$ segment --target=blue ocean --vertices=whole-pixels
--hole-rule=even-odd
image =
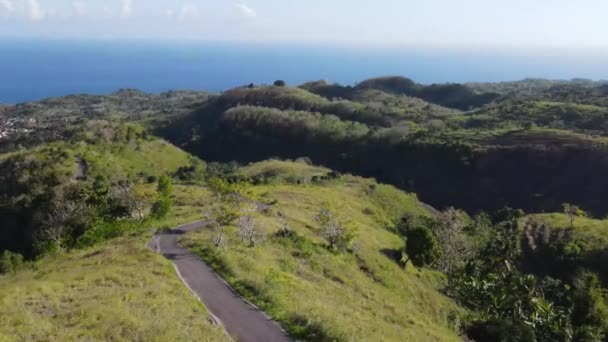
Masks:
[[[568,79],[573,78],[608,79],[608,53],[604,51],[586,51],[546,50],[524,51],[501,49],[468,49],[353,47],[305,44],[277,44],[125,41],[76,41],[0,40],[0,103],[15,103],[75,93],[106,94],[122,88],[135,88],[148,92],[160,92],[175,89],[209,90],[215,92],[250,83],[270,83],[280,78],[292,85],[320,79],[343,84],[353,84],[366,78],[385,75],[404,75],[422,83],[457,82],[484,82],[507,81],[530,78]]]

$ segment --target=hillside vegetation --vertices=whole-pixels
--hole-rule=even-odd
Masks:
[[[73,232],[71,237],[64,236],[57,240],[67,245],[74,245],[92,226],[102,226],[106,223],[132,216],[138,206],[147,211],[155,194],[145,191],[144,185],[155,182],[161,176],[195,165],[205,165],[186,153],[159,139],[146,136],[142,128],[137,126],[111,124],[106,122],[95,121],[87,123],[87,130],[82,132],[80,137],[71,142],[56,142],[0,155],[0,216],[4,238],[0,242],[0,250],[8,249],[31,257],[45,249],[56,247],[44,246],[39,243],[45,230],[54,220],[58,220],[55,228]],[[74,216],[67,222],[63,215]]]
[[[209,323],[205,309],[180,285],[169,265],[144,247],[153,232],[204,219],[209,226],[180,240],[224,277],[238,293],[260,306],[296,339],[316,341],[382,340],[447,341],[606,341],[608,334],[608,243],[604,218],[608,212],[608,148],[606,130],[608,88],[605,83],[582,80],[562,81],[529,80],[496,84],[419,84],[404,77],[380,77],[349,86],[318,81],[291,88],[279,80],[272,86],[251,84],[218,94],[176,92],[154,95],[126,89],[106,96],[75,95],[0,108],[0,331],[0,340],[87,339],[126,340],[220,340],[227,337]]]
[[[535,212],[559,210],[562,202],[577,203],[597,216],[608,213],[603,203],[606,193],[604,173],[607,169],[603,122],[608,107],[602,102],[605,85],[589,82],[579,86],[577,82],[549,82],[529,80],[521,84],[503,85],[420,85],[406,78],[389,77],[368,80],[353,86],[342,86],[321,81],[307,83],[298,88],[253,85],[228,91],[200,106],[195,112],[157,127],[156,133],[188,151],[210,161],[249,163],[274,157],[292,158],[307,156],[315,163],[325,165],[335,170],[371,177],[418,194],[422,200],[438,207],[453,205],[474,212],[478,210],[494,211],[508,205]],[[562,87],[576,88],[576,94],[569,99]],[[550,182],[538,181],[546,178],[548,172],[552,174]],[[513,93],[506,92],[500,87],[513,87]],[[467,104],[454,106],[449,103]]]
[[[0,276],[0,341],[93,340],[132,341],[136,340],[157,341],[229,341],[222,328],[212,325],[210,316],[204,307],[179,280],[169,262],[146,248],[144,238],[125,238],[117,240],[106,246],[94,247],[55,257],[49,257],[14,275]]]
[[[462,312],[457,305],[439,292],[444,281],[440,274],[431,271],[408,268],[404,271],[399,263],[403,240],[388,229],[405,213],[431,215],[416,198],[392,187],[356,177],[346,176],[331,180],[321,180],[305,185],[300,179],[311,179],[324,170],[297,163],[270,161],[245,167],[236,173],[257,179],[262,175],[268,185],[262,184],[248,188],[248,196],[270,204],[268,208],[253,216],[263,240],[253,248],[249,248],[240,241],[236,228],[230,228],[225,248],[218,250],[213,243],[214,230],[204,230],[185,237],[181,242],[196,251],[241,293],[283,324],[294,336],[308,340],[338,340],[343,341],[359,339],[404,340],[458,340],[457,334],[450,326],[449,316]],[[335,253],[325,248],[321,230],[314,222],[315,215],[327,202],[351,223],[356,231],[351,253]]]

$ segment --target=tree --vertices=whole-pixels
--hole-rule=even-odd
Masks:
[[[158,218],[161,218],[167,215],[171,209],[173,204],[172,195],[172,184],[171,179],[167,176],[163,176],[159,178],[158,183],[157,190],[160,197],[154,204],[151,211],[152,215]]]
[[[162,218],[166,216],[171,210],[173,204],[171,198],[163,197],[156,201],[153,205],[151,210],[151,214],[155,217],[158,218]]]
[[[160,196],[163,197],[170,197],[172,194],[172,190],[173,190],[171,178],[165,175],[162,175],[158,180],[157,186],[157,190]]]
[[[123,185],[115,186],[112,190],[112,197],[115,201],[114,205],[124,209],[128,215],[133,216],[133,214],[138,221],[141,221],[145,218],[146,210],[152,206],[159,199],[159,195],[157,191],[143,184],[130,185]],[[123,210],[117,210],[118,213]]]
[[[581,217],[585,216],[585,212],[577,206],[567,203],[562,204],[564,212],[569,218],[570,220],[570,228],[573,229],[574,227],[574,221],[576,217]]]
[[[275,81],[273,85],[277,87],[284,87],[286,86],[286,82],[282,80],[279,80]]]
[[[254,247],[258,241],[261,236],[260,232],[256,226],[255,220],[252,215],[248,214],[238,218],[236,223],[238,234],[242,242],[248,244],[249,247]]]
[[[354,238],[355,234],[353,229],[348,221],[338,217],[326,204],[319,211],[318,213],[314,218],[321,228],[321,234],[328,244],[328,247],[333,250],[345,251]]]
[[[436,260],[438,253],[438,244],[431,230],[425,227],[419,226],[409,230],[406,234],[406,245],[405,250],[407,257],[404,256],[404,268],[408,263],[411,260],[416,267],[422,267],[431,264]]]
[[[453,208],[449,208],[437,215],[436,223],[430,227],[437,241],[439,249],[439,253],[436,262],[436,266],[444,273],[449,274],[462,265],[464,261],[472,257],[475,252],[473,244],[473,239],[466,234],[465,230],[469,224],[469,219],[466,213]]]
[[[137,216],[136,216],[139,221],[141,221],[145,218],[145,214],[146,208],[148,208],[155,203],[159,196],[157,192],[153,189],[151,189],[142,184],[136,184],[131,190],[131,205]]]
[[[214,194],[214,198],[213,205],[207,208],[203,216],[209,221],[209,225],[214,229],[215,233],[213,242],[216,247],[223,247],[226,245],[225,234],[226,227],[234,223],[233,222],[241,217],[241,212],[245,203],[247,203],[247,198],[243,195],[244,191],[244,184],[240,183],[235,184],[231,184],[223,179],[217,178],[213,178],[208,181],[208,185]]]
[[[50,211],[47,217],[46,224],[39,234],[43,242],[51,242],[58,251],[62,251],[64,248],[64,242],[70,238],[75,226],[75,225],[85,212],[86,208],[81,202],[67,201],[57,206]]]

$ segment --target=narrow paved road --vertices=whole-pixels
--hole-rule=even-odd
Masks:
[[[240,342],[281,342],[290,340],[279,324],[273,321],[262,312],[244,301],[206,264],[196,255],[183,247],[177,241],[178,237],[186,233],[206,227],[206,221],[199,221],[178,227],[173,230],[156,235],[149,243],[152,248],[172,261],[176,267],[182,280],[204,303],[209,310],[223,325],[232,338]]]

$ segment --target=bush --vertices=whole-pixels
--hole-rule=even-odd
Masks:
[[[523,323],[499,319],[492,319],[492,320],[481,322],[474,322],[466,331],[468,337],[472,340],[482,342],[486,341],[497,342],[532,342],[536,341],[536,337],[532,328]]]
[[[7,250],[5,250],[0,257],[0,274],[4,274],[16,272],[18,270],[23,266],[23,257],[21,254],[12,252]]]
[[[286,82],[282,80],[279,80],[275,81],[273,85],[277,87],[284,87],[286,86]]]
[[[438,249],[439,249],[437,241],[431,230],[425,227],[420,226],[409,230],[406,234],[406,246],[405,250],[407,257],[404,261],[404,267],[411,260],[416,267],[422,267],[430,264],[434,262],[438,255]]]
[[[162,218],[166,216],[170,211],[172,207],[172,202],[171,198],[164,197],[159,200],[153,204],[151,211],[151,214],[156,218]]]

